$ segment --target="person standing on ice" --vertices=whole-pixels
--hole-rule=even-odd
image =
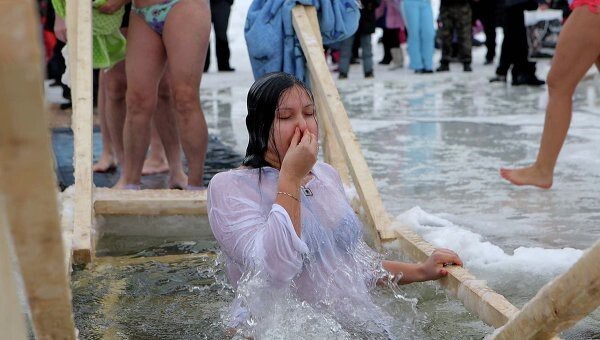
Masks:
[[[433,64],[434,42],[435,34],[433,24],[433,15],[432,11],[431,0],[404,0],[402,3],[405,20],[408,33],[407,46],[409,57],[409,68],[418,74],[426,74],[433,73]]]
[[[361,15],[360,17],[358,29],[354,36],[352,36],[342,41],[340,49],[341,55],[339,65],[339,79],[346,79],[350,68],[350,64],[352,56],[352,49],[355,38],[359,38],[360,42],[361,53],[364,76],[366,78],[374,78],[373,67],[373,57],[371,36],[375,31],[376,24],[375,11],[380,4],[380,0],[361,0],[362,6],[360,10]]]
[[[200,101],[200,83],[207,51],[210,32],[210,7],[204,0],[137,0],[133,2],[129,26],[126,72],[128,84],[126,98],[127,110],[124,128],[124,158],[122,176],[114,188],[123,189],[139,189],[144,160],[150,141],[151,121],[156,109],[159,83],[167,67],[171,88],[172,102],[176,113],[181,142],[188,164],[189,172],[185,189],[194,190],[205,189],[203,182],[204,164],[208,141],[208,131]],[[168,112],[158,112],[164,115]]]
[[[93,29],[93,67],[101,69],[99,76],[98,110],[102,140],[102,153],[98,162],[93,165],[93,172],[111,172],[116,170],[118,164],[124,164],[123,127],[125,121],[126,107],[125,99],[127,86],[125,67],[126,40],[131,6],[130,0],[95,0],[92,5]],[[158,97],[157,110],[159,114],[154,115],[153,121],[150,153],[143,166],[142,175],[169,171],[169,188],[185,188],[187,184],[187,177],[183,170],[181,159],[181,149],[171,102],[171,91],[168,80],[168,72],[165,72],[158,86]],[[67,29],[66,24],[62,17],[66,15],[66,5],[65,0],[53,0],[52,2],[58,13],[54,27],[55,33],[60,40],[67,42]],[[169,160],[168,166],[164,158]]]
[[[529,51],[524,18],[524,11],[537,9],[538,4],[536,0],[505,0],[505,11],[503,29],[504,34],[498,66],[496,70],[496,76],[488,80],[491,82],[506,82],[509,69],[511,70],[512,78],[512,85],[517,85],[540,86],[546,83],[542,80],[538,79],[535,74],[536,68],[536,63],[528,60]]]
[[[440,64],[436,71],[439,72],[445,72],[450,70],[450,65],[452,50],[453,33],[456,31],[459,43],[459,54],[460,61],[463,65],[463,71],[468,72],[472,72],[471,64],[472,58],[472,11],[470,2],[467,0],[441,0],[440,13],[439,17],[441,22],[441,26],[440,30],[442,54]]]
[[[383,0],[375,12],[378,25],[382,26],[383,32],[382,42],[384,50],[384,57],[378,64],[387,65],[392,63],[392,67],[389,69],[395,69],[404,67],[404,57],[401,45],[402,41],[401,37],[405,38],[405,25],[402,10],[402,0]]]
[[[233,0],[210,0],[211,16],[215,34],[215,46],[217,61],[218,72],[232,72],[236,70],[230,66],[230,51],[227,33],[231,8],[233,4]],[[206,60],[204,66],[204,72],[208,71],[210,64],[210,43],[208,49],[206,56]]]
[[[517,169],[501,169],[500,173],[503,178],[516,185],[531,185],[548,190],[553,184],[554,169],[561,149],[568,131],[572,115],[572,97],[577,86],[586,73],[595,64],[600,71],[600,0],[574,0],[571,5],[572,13],[561,31],[551,68],[548,75],[548,89],[549,95],[543,132],[537,158],[533,165]]]
[[[270,327],[269,321],[278,316],[275,307],[280,301],[297,301],[300,306],[323,312],[326,318],[332,318],[346,331],[357,336],[390,335],[391,317],[372,301],[369,292],[378,284],[394,285],[438,279],[447,275],[445,264],[463,265],[458,255],[448,249],[438,249],[423,263],[407,263],[383,260],[381,255],[371,250],[362,239],[362,225],[346,198],[339,174],[328,164],[317,161],[318,143],[318,128],[313,97],[310,90],[294,76],[281,72],[265,74],[253,84],[248,93],[246,125],[250,136],[245,158],[240,168],[220,173],[213,177],[208,188],[208,217],[213,232],[225,257],[225,271],[237,294],[230,312],[225,319],[227,327],[246,336],[260,336],[260,331]]]

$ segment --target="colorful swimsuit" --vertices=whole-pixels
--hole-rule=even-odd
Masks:
[[[593,13],[598,14],[600,10],[600,0],[575,0],[571,3],[570,8],[573,11],[576,7],[585,6],[587,5],[588,9]]]
[[[132,11],[136,14],[143,18],[150,27],[158,34],[162,36],[163,31],[165,22],[169,12],[175,4],[181,0],[166,0],[161,3],[145,7],[140,8],[136,7],[134,3],[132,7]]]

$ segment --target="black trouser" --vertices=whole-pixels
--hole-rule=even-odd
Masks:
[[[493,60],[495,56],[496,42],[496,26],[498,25],[497,20],[497,7],[498,5],[496,0],[481,0],[472,4],[473,10],[473,21],[479,19],[483,25],[486,38],[485,44],[487,49],[486,60]]]
[[[223,0],[210,0],[211,14],[211,20],[214,28],[216,45],[216,52],[218,68],[220,70],[230,69],[229,61],[230,57],[230,52],[227,34],[228,22],[233,1]],[[210,64],[210,45],[209,43],[204,69],[206,71]]]
[[[400,47],[400,42],[399,35],[400,31],[399,28],[391,29],[387,28],[383,28],[383,35],[382,40],[384,51],[384,55],[383,60],[388,62],[392,60],[391,49],[394,48]]]
[[[60,84],[62,83],[61,78],[66,69],[66,64],[61,52],[62,49],[65,45],[65,43],[59,40],[57,40],[55,45],[53,51],[52,57],[48,60],[47,65],[47,78],[51,79]]]
[[[505,8],[504,33],[504,39],[502,45],[499,65],[496,71],[497,75],[507,75],[509,69],[512,65],[512,72],[513,77],[522,74],[533,74],[535,71],[535,63],[528,62],[528,45],[524,20],[524,11],[526,8],[525,3]]]

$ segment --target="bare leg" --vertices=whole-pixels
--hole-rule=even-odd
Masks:
[[[106,102],[106,92],[104,88],[106,85],[106,80],[103,74],[105,70],[101,70],[99,73],[98,106],[98,111],[100,123],[100,127],[102,138],[102,153],[98,162],[93,165],[93,172],[103,172],[114,171],[116,168],[116,161],[112,145],[112,140],[107,121]]]
[[[156,109],[158,85],[163,73],[166,58],[166,54],[160,37],[138,16],[131,14],[128,32],[128,42],[126,71],[128,86],[126,97],[127,111],[124,129],[124,156],[122,177],[114,188],[122,188],[128,185],[139,185],[143,164],[150,140],[150,126],[152,116]]]
[[[158,132],[157,127],[154,121],[157,118],[155,114],[151,127],[150,148],[149,154],[146,158],[143,165],[142,171],[142,175],[148,175],[166,172],[169,170],[169,167],[163,146]],[[159,98],[157,106],[157,110],[160,110],[161,104]]]
[[[125,96],[127,88],[127,83],[125,73],[125,62],[121,61],[105,72],[104,75],[106,95],[106,118],[112,141],[112,145],[116,155],[119,164],[123,164],[123,127],[125,119],[126,109]]]
[[[532,185],[547,189],[552,187],[554,167],[563,144],[570,124],[572,113],[572,97],[576,87],[587,71],[598,59],[600,55],[600,41],[597,36],[600,32],[600,15],[591,13],[585,5],[574,10],[561,32],[556,51],[548,78],[549,99],[546,111],[546,115],[540,148],[535,163],[528,167],[517,169],[500,169],[501,176],[516,185]]]
[[[181,154],[181,147],[177,125],[171,99],[170,84],[168,80],[169,74],[168,69],[159,84],[157,112],[155,113],[153,121],[162,142],[168,163],[169,173],[169,188],[173,188],[182,189],[186,188],[188,180],[187,176],[183,170]]]
[[[167,18],[163,32],[163,41],[167,52],[172,94],[177,115],[183,148],[189,165],[189,175],[188,182],[190,186],[203,186],[203,172],[208,140],[208,131],[205,119],[200,105],[199,90],[201,78],[209,40],[210,28],[210,9],[205,1],[191,0],[182,0],[171,9]]]

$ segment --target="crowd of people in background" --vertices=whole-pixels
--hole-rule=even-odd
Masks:
[[[487,50],[484,65],[492,65],[496,58],[496,28],[502,26],[504,34],[496,75],[490,78],[490,82],[506,82],[508,71],[511,70],[513,85],[523,85],[538,86],[546,83],[535,76],[535,63],[530,57],[541,57],[552,58],[551,54],[531,53],[524,21],[524,11],[542,10],[550,8],[563,10],[565,19],[570,12],[567,0],[440,0],[439,17],[434,21],[431,0],[363,0],[359,28],[354,36],[336,45],[328,46],[334,62],[338,63],[339,79],[346,79],[348,75],[349,65],[362,62],[365,78],[373,78],[371,36],[375,31],[375,27],[381,28],[383,32],[380,42],[383,46],[383,58],[378,64],[391,65],[390,70],[405,67],[404,55],[401,44],[406,43],[409,61],[407,66],[417,74],[426,74],[449,71],[451,62],[462,63],[464,72],[472,72],[472,44],[485,44]],[[485,42],[479,42],[473,35],[479,29],[485,33]],[[436,47],[442,51],[438,66],[434,66],[434,52]]]
[[[142,175],[169,172],[169,188],[196,190],[206,189],[203,172],[208,140],[208,132],[200,100],[200,83],[203,72],[208,72],[210,64],[210,40],[211,22],[214,28],[218,72],[235,72],[230,63],[231,56],[227,34],[228,24],[233,0],[166,0],[93,0],[95,90],[94,101],[98,108],[103,144],[101,157],[94,166],[94,172],[114,171],[121,166],[121,176],[114,187],[124,189],[139,189]],[[374,77],[372,36],[379,27],[382,31],[383,58],[378,64],[390,66],[390,71],[407,66],[417,75],[449,71],[452,63],[461,63],[464,73],[473,71],[472,46],[481,44],[473,35],[478,29],[484,31],[486,52],[484,65],[492,65],[497,59],[497,68],[490,82],[507,82],[510,70],[512,85],[540,86],[546,83],[536,77],[536,64],[531,58],[524,18],[524,11],[549,8],[562,9],[565,21],[571,12],[567,0],[441,0],[438,19],[434,21],[431,0],[361,0],[359,25],[355,34],[338,43],[324,47],[338,65],[339,79],[347,79],[351,64],[361,63],[365,79]],[[39,0],[46,47],[47,75],[52,82],[49,86],[60,86],[66,99],[70,100],[70,89],[61,79],[65,71],[64,48],[68,44],[65,21],[64,0]],[[126,40],[126,51],[101,41],[109,38]],[[496,28],[502,26],[504,39],[496,59]],[[521,182],[514,173],[506,172],[502,175],[516,184]],[[435,66],[434,53],[436,46],[441,49],[441,58]],[[408,60],[406,64],[402,44],[407,44]],[[187,161],[188,173],[184,171],[182,151]],[[547,181],[540,186],[549,187]],[[70,107],[69,102],[60,108]]]

